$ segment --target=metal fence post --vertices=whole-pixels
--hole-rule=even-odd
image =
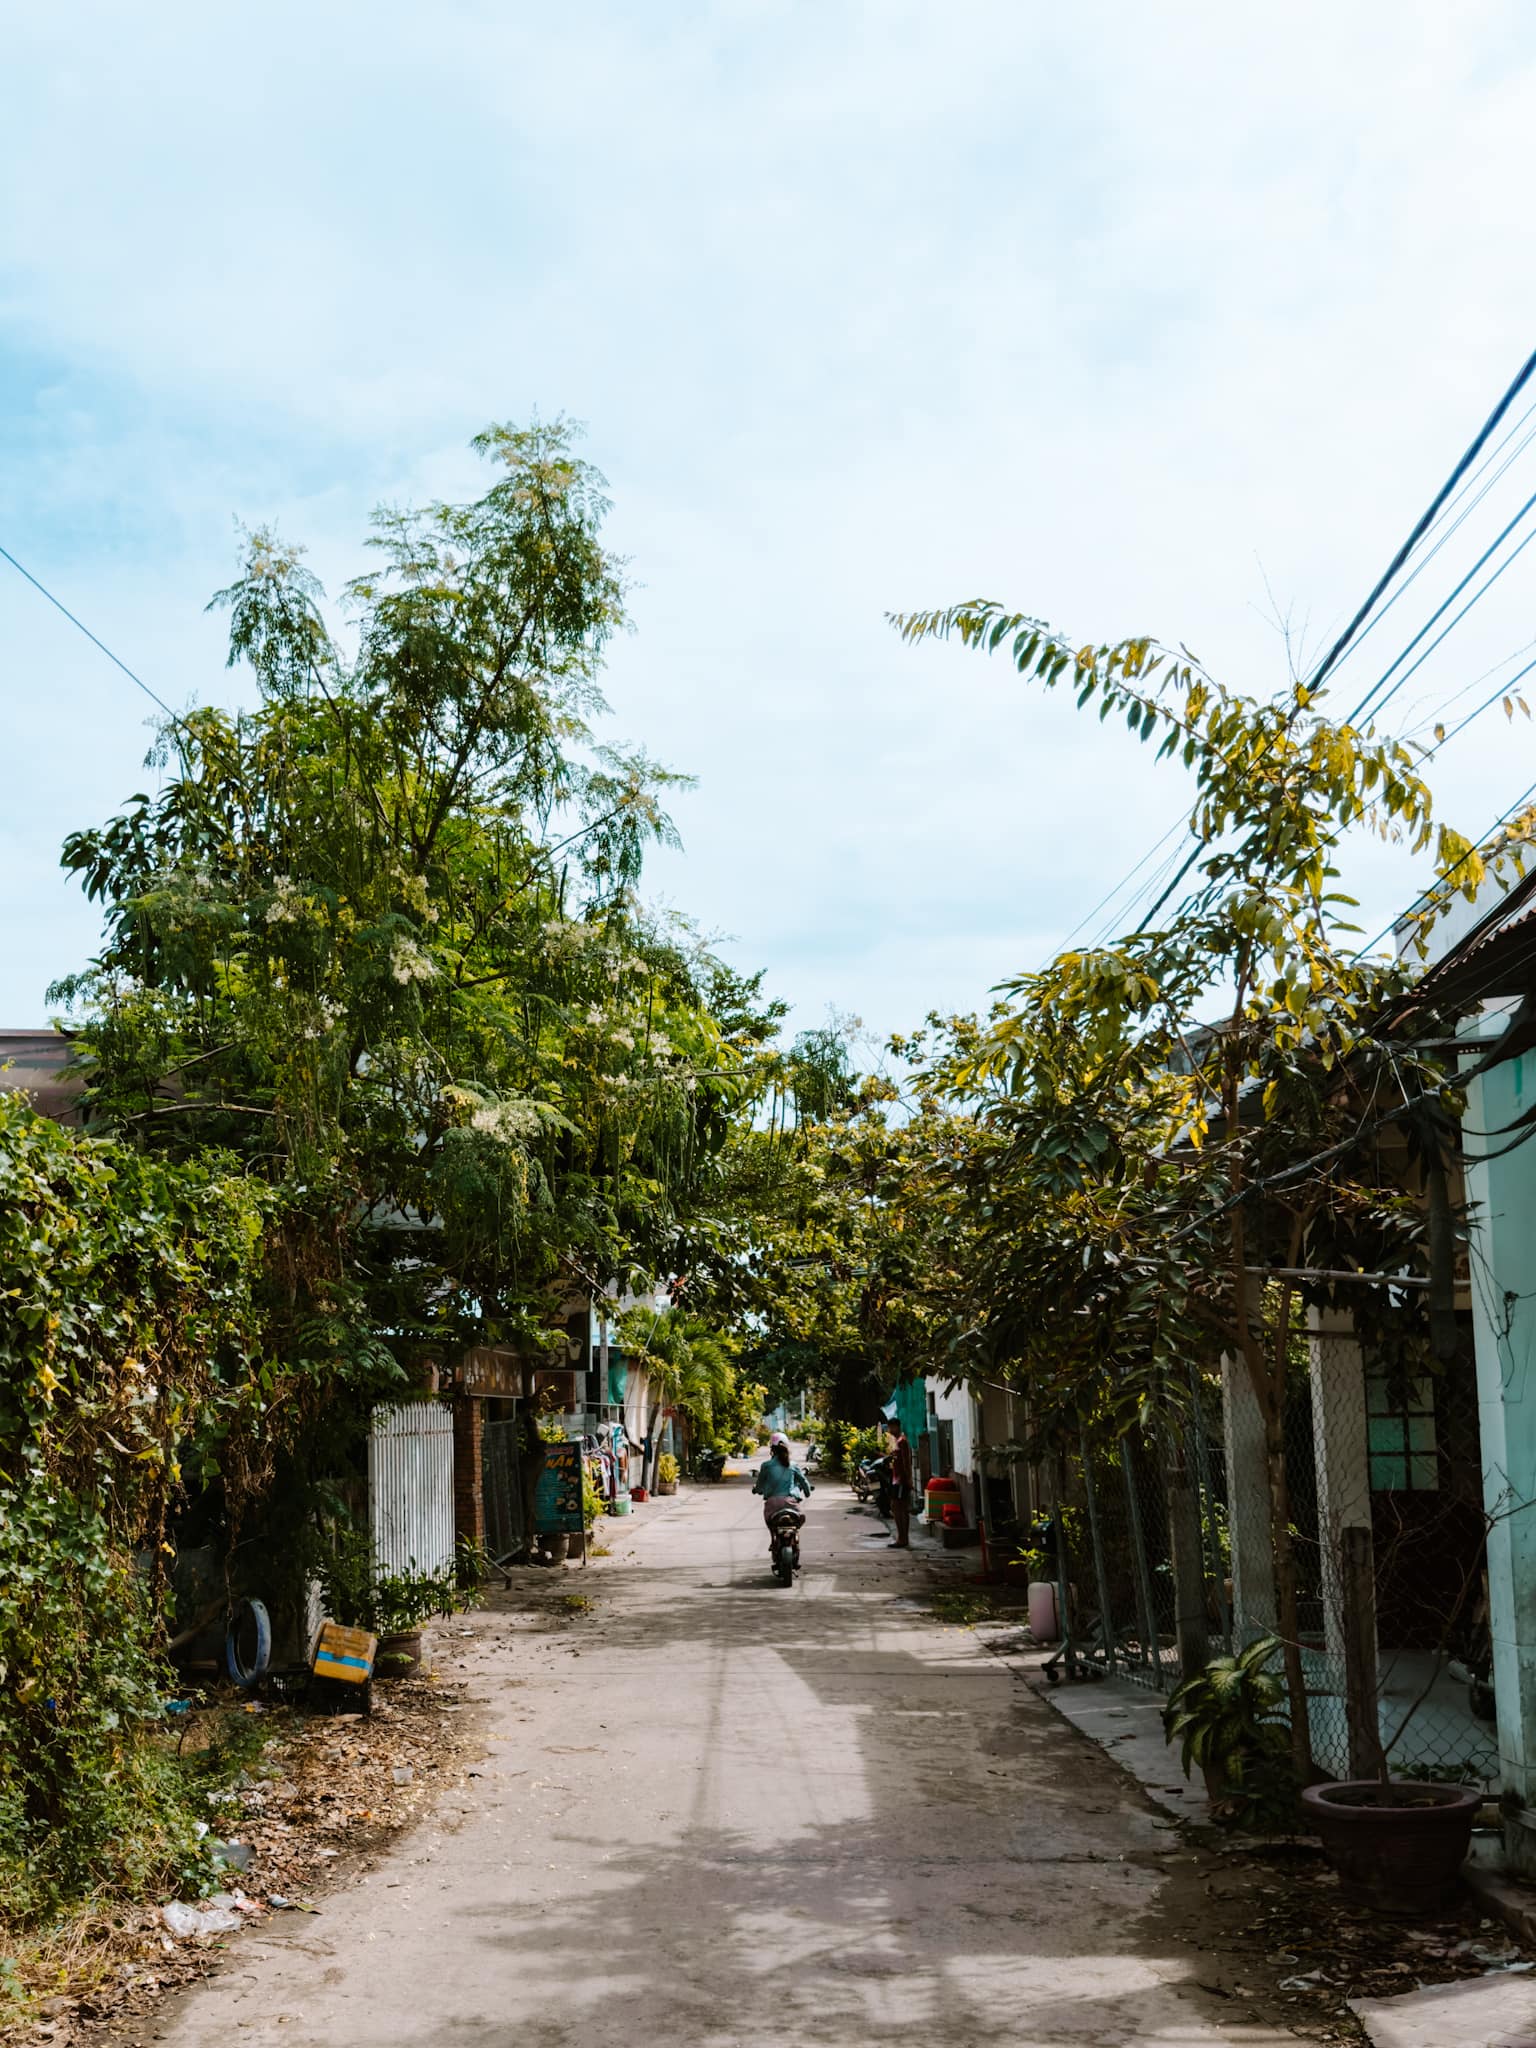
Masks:
[[[1135,1473],[1135,1451],[1132,1437],[1128,1432],[1122,1439],[1122,1466],[1133,1555],[1141,1626],[1143,1659],[1152,1671],[1156,1688],[1162,1691],[1164,1680],[1149,1568],[1147,1559]]]
[[[1198,1376],[1192,1366],[1190,1372],[1193,1412],[1195,1470],[1207,1562],[1216,1601],[1218,1624],[1224,1652],[1230,1654],[1233,1648],[1232,1606],[1227,1594],[1216,1521],[1217,1500],[1213,1483],[1209,1438],[1205,1426],[1204,1405]]]
[[[1116,1654],[1115,1636],[1091,1455],[1085,1430],[1080,1435],[1080,1453],[1084,1477],[1085,1496],[1099,1607],[1100,1634],[1107,1666],[1113,1670]]]

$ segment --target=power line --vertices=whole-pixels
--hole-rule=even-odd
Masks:
[[[1533,493],[1458,583],[1406,647],[1348,715],[1346,723],[1356,724],[1397,668],[1420,643],[1514,530],[1536,506],[1536,493]],[[1536,535],[1534,530],[1520,543],[1417,661],[1399,678],[1374,707],[1374,717],[1385,705],[1511,565]]]
[[[1182,813],[1133,867],[1110,888],[1078,921],[1067,935],[1062,945],[1069,947],[1079,933],[1089,926],[1137,875],[1184,826],[1185,820]]]
[[[1487,479],[1450,522],[1438,540],[1424,552],[1416,566],[1359,634],[1341,661],[1353,655],[1402,599],[1502,478],[1536,438],[1535,426]],[[1495,462],[1536,413],[1534,402],[1500,443],[1488,454],[1479,470],[1465,482],[1463,493],[1473,492],[1478,480]],[[1441,520],[1449,519],[1457,501],[1452,501],[1440,515]]]
[[[34,588],[89,640],[179,727],[184,723],[162,698],[35,576],[6,549],[0,545],[0,556],[22,575]]]
[[[1518,396],[1536,372],[1536,352],[1531,353],[1437,495],[1398,550],[1368,596],[1313,675],[1309,687],[1315,693],[1333,667],[1338,662],[1381,597],[1406,562]]]
[[[1333,643],[1309,682],[1309,687],[1315,695],[1323,683],[1323,679],[1341,660],[1357,637],[1364,639],[1364,634],[1360,631],[1376,607],[1376,601],[1395,579],[1399,570],[1426,534],[1432,530],[1442,511],[1454,496],[1462,478],[1483,452],[1495,430],[1513,403],[1536,373],[1536,350],[1532,350],[1532,354],[1528,355],[1518,374],[1485,421],[1479,430],[1454,468],[1442,485],[1415,525],[1411,534],[1395,554],[1378,579],[1370,595],[1362,605],[1350,623]],[[1174,874],[1174,878],[1169,881],[1149,911],[1145,911],[1137,927],[1137,932],[1144,932],[1155,917],[1163,907],[1194,865],[1204,850],[1204,842],[1198,839],[1192,847]],[[1157,843],[1148,854],[1144,854],[1137,864],[1110,892],[1090,913],[1090,918],[1097,913],[1099,909],[1113,897],[1118,894],[1126,882],[1133,878],[1157,852],[1169,837],[1176,827],[1169,827],[1169,831]],[[1406,648],[1404,653],[1410,653],[1424,635],[1442,614],[1448,605],[1453,603],[1460,591],[1466,589],[1466,582],[1470,582],[1470,575],[1477,575],[1477,570],[1487,559],[1487,552],[1482,559],[1471,569],[1468,575],[1446,601],[1440,608],[1430,623],[1430,627],[1426,627]],[[1495,461],[1499,453],[1520,430],[1536,409],[1531,407],[1499,443],[1499,449],[1495,449],[1488,461]],[[1530,504],[1536,504],[1536,500],[1526,505],[1511,524],[1516,524],[1530,509]],[[1364,702],[1368,702],[1380,686],[1380,682],[1365,695]],[[1454,532],[1461,520],[1456,520],[1456,525],[1452,527],[1440,545],[1444,545],[1444,541],[1450,540],[1450,532]],[[1392,668],[1397,668],[1397,662],[1401,662],[1404,656],[1400,654]],[[1474,508],[1468,504],[1462,518]],[[1497,482],[1497,476],[1489,480],[1489,487]],[[1509,529],[1505,527],[1505,534],[1498,538],[1502,542]],[[1390,667],[1386,672],[1387,677],[1394,673]],[[1382,606],[1382,614],[1388,610],[1390,606]],[[1480,496],[1472,504],[1478,504],[1482,501]],[[1520,455],[1521,452],[1519,448],[1515,455]],[[1510,463],[1505,463],[1506,470]],[[1509,457],[1509,461],[1513,461],[1513,457]],[[1499,475],[1503,475],[1503,471],[1499,471]],[[1500,544],[1495,541],[1495,547]],[[1353,718],[1349,723],[1355,723]],[[1435,645],[1440,645],[1437,640]],[[1524,441],[1521,448],[1524,449]],[[1385,678],[1379,678],[1384,682]],[[1490,581],[1495,582],[1496,578]]]
[[[1460,700],[1536,647],[1536,639],[1522,644],[1497,662],[1462,684],[1432,710],[1417,715],[1429,700],[1427,695],[1419,700],[1410,710],[1410,716],[1415,716],[1416,722],[1404,730],[1401,736],[1405,741],[1412,741],[1428,726],[1438,722]]]

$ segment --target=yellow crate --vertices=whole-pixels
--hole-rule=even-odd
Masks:
[[[364,1630],[344,1627],[332,1622],[325,1622],[320,1630],[311,1667],[315,1676],[361,1685],[367,1682],[372,1673],[379,1638]]]

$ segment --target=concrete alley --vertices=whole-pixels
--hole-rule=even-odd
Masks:
[[[803,1582],[786,1592],[769,1581],[759,1506],[739,1473],[610,1525],[613,1556],[561,1577],[548,1629],[517,1631],[495,1605],[473,1617],[474,1639],[439,1648],[455,1671],[461,1648],[484,1729],[485,1762],[382,1862],[323,1901],[319,1916],[281,1915],[237,1940],[220,1972],[134,2035],[192,2048],[222,2039],[353,2048],[471,2048],[499,2042],[619,2048],[650,2040],[710,2048],[804,2041],[849,2048],[896,2037],[965,2044],[1272,2043],[1295,2038],[1222,1963],[1222,1926],[1241,1910],[1119,1772],[980,1646],[971,1630],[941,1623],[926,1605],[932,1567],[886,1549],[882,1527],[830,1482],[810,1502]]]

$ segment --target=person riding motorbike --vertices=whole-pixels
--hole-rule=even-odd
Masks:
[[[782,1432],[774,1432],[769,1439],[769,1457],[760,1468],[754,1482],[754,1494],[764,1497],[764,1521],[770,1532],[770,1550],[772,1550],[772,1525],[775,1514],[787,1506],[799,1513],[798,1499],[809,1495],[814,1489],[803,1471],[791,1462],[789,1441]]]

